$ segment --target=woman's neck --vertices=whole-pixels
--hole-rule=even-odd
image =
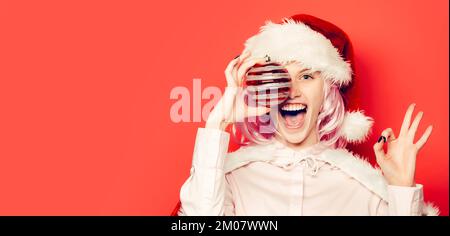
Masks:
[[[313,130],[315,131],[311,131],[310,133],[305,139],[298,143],[292,143],[285,139],[285,138],[278,135],[275,135],[275,137],[279,142],[292,149],[297,151],[301,151],[314,146],[319,143],[319,136],[317,130]]]

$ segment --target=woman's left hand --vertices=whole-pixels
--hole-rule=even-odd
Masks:
[[[381,169],[389,185],[406,186],[411,187],[415,186],[414,177],[415,173],[416,157],[418,152],[424,145],[427,141],[431,133],[432,129],[431,125],[427,128],[419,140],[414,144],[414,138],[421,119],[424,113],[419,111],[411,125],[411,119],[415,104],[411,104],[408,108],[404,118],[398,138],[396,138],[392,128],[385,129],[378,140],[373,147],[376,157],[377,162]],[[385,141],[387,144],[387,152],[385,152],[383,148]]]

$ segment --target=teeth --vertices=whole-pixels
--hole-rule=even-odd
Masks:
[[[298,111],[306,109],[306,106],[302,104],[285,104],[281,109],[285,111]]]

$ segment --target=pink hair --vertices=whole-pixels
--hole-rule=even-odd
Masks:
[[[345,114],[345,105],[343,97],[339,88],[335,85],[325,80],[324,93],[324,100],[319,113],[317,121],[317,127],[320,141],[326,145],[333,148],[342,148],[346,146],[347,142],[340,134],[340,128],[343,123]],[[234,138],[242,145],[247,145],[253,143],[261,144],[268,143],[277,132],[274,123],[271,119],[269,114],[258,117],[256,120],[251,121],[247,118],[242,122],[234,123],[232,127],[232,133]]]
[[[347,142],[340,134],[340,129],[344,121],[345,113],[345,105],[344,100],[339,88],[335,85],[328,82],[325,82],[324,90],[325,98],[318,116],[317,129],[318,127],[319,137],[321,142],[331,147],[338,148],[342,148],[346,146]]]

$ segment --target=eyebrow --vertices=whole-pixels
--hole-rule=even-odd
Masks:
[[[311,69],[307,68],[306,68],[296,73],[296,77],[297,76],[302,73]]]

